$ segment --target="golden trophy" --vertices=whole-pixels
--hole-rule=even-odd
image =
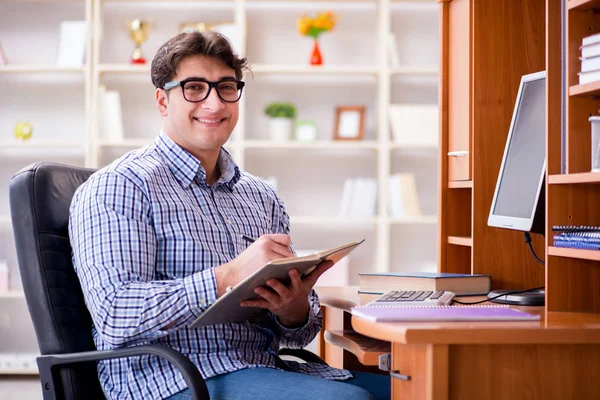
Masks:
[[[141,49],[142,43],[146,41],[151,27],[152,21],[146,21],[138,19],[134,19],[130,20],[126,20],[125,25],[128,30],[130,38],[135,44],[135,47],[132,53],[131,60],[131,64],[145,64],[146,61],[142,54]]]

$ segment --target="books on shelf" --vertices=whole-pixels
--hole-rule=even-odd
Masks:
[[[364,306],[351,308],[352,315],[369,321],[380,322],[421,321],[520,321],[539,320],[540,316],[536,314],[531,314],[501,305],[473,305],[469,306],[437,306],[433,307],[419,306]]]
[[[389,176],[388,189],[389,194],[388,197],[388,210],[391,217],[403,217],[420,216],[422,215],[417,188],[415,175],[411,173],[399,173]]]
[[[578,74],[579,78],[579,84],[582,85],[600,80],[600,34],[595,34],[582,38],[582,46],[580,47],[581,53],[581,68]]]
[[[461,296],[470,295],[485,295],[489,293],[491,289],[491,276],[484,274],[431,273],[424,272],[416,273],[392,272],[388,273],[359,273],[359,292],[380,293],[382,294],[392,290],[433,290],[431,291],[444,290],[451,291]]]
[[[345,178],[339,216],[367,217],[376,215],[377,195],[378,186],[375,178]]]
[[[439,109],[437,105],[427,104],[393,104],[389,106],[388,111],[393,141],[399,145],[409,147],[434,147],[438,145],[439,127]]]
[[[108,140],[118,142],[124,139],[120,94],[118,91],[106,90],[105,86],[100,86],[99,96],[100,110],[100,116],[99,120],[100,124],[100,133],[102,138]]]
[[[600,250],[600,226],[568,225],[552,225],[552,231],[556,233],[553,238],[554,239],[553,243],[554,247],[572,248],[591,250]]]
[[[586,72],[580,72],[578,73],[579,79],[579,84],[581,85],[593,82],[599,81],[600,79],[600,69],[598,69],[598,70]]]
[[[63,67],[79,67],[83,65],[85,61],[85,56],[87,33],[87,26],[86,21],[61,21],[60,35],[56,65]]]

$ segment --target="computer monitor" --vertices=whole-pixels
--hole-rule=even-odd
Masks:
[[[546,146],[545,136],[546,126],[546,73],[544,71],[522,76],[515,104],[507,140],[488,219],[488,226],[543,234],[545,227],[545,194]],[[503,303],[525,305],[544,305],[544,291],[538,291],[503,297],[495,301]],[[495,291],[488,294],[490,298],[502,292]]]

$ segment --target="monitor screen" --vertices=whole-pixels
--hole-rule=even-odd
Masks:
[[[544,180],[546,161],[545,134],[546,128],[546,92],[545,71],[523,76],[520,85],[516,100],[512,119],[488,221],[488,225],[498,227],[527,231],[531,230]]]

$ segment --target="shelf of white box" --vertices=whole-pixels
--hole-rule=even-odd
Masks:
[[[334,149],[377,149],[379,145],[377,141],[326,141],[302,142],[291,141],[279,142],[267,140],[245,140],[242,146],[247,149],[325,149],[329,150]]]
[[[367,217],[358,217],[320,216],[290,216],[290,222],[293,226],[298,225],[325,225],[329,227],[340,228],[347,228],[355,226],[373,226],[378,223],[379,218],[375,216]]]
[[[54,65],[30,64],[9,64],[7,65],[0,65],[0,73],[50,73],[81,73],[85,71],[85,66],[75,67],[62,67]]]

